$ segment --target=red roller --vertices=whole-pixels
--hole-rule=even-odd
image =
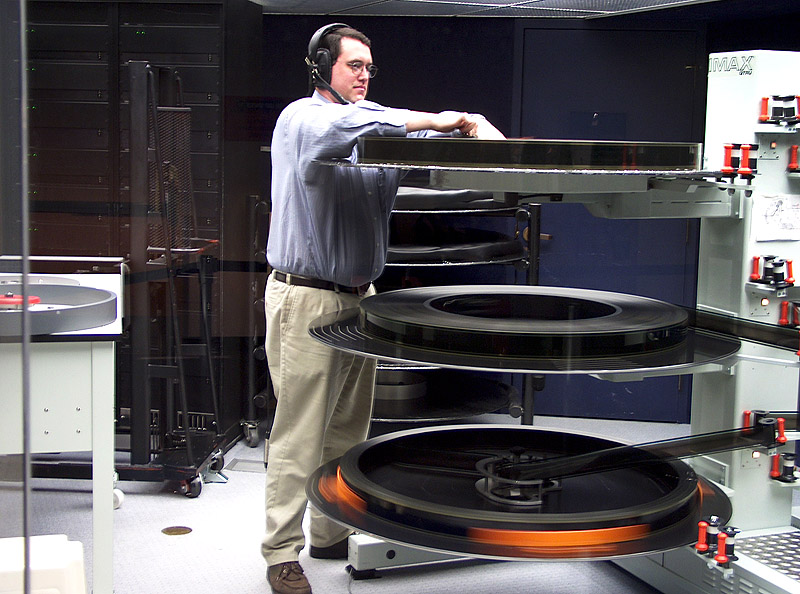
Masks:
[[[770,477],[774,479],[780,476],[782,472],[781,465],[781,457],[778,453],[772,456],[772,467],[770,471]]]
[[[738,169],[738,174],[742,176],[749,176],[753,175],[753,170],[749,166],[751,145],[747,144],[743,144],[741,147],[740,165]]]
[[[732,158],[733,144],[724,144],[724,154],[723,165],[721,171],[726,174],[734,174],[735,170],[732,166]]]
[[[781,301],[780,306],[780,314],[778,323],[782,326],[787,326],[790,324],[789,319],[789,301]]]
[[[752,268],[750,276],[750,281],[757,281],[761,278],[760,271],[760,257],[755,255],[752,259]]]
[[[760,109],[759,122],[767,122],[769,119],[769,97],[761,97]]]

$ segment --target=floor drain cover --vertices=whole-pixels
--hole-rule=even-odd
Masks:
[[[183,526],[173,526],[162,529],[162,533],[170,536],[179,535],[184,535],[193,532],[191,528]]]

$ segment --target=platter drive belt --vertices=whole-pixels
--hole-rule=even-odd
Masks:
[[[699,519],[712,514],[727,522],[732,512],[726,496],[674,455],[675,448],[636,448],[600,438],[522,426],[460,425],[408,430],[371,439],[318,469],[306,485],[309,501],[327,515],[362,532],[424,548],[487,558],[597,559],[663,551],[694,542]],[[686,310],[644,297],[590,290],[502,285],[429,287],[392,291],[364,299],[358,308],[320,318],[309,330],[313,337],[333,347],[383,359],[426,363],[452,368],[531,373],[625,373],[667,368],[683,373],[693,366],[734,357],[740,341],[692,328]],[[593,456],[602,451],[604,461],[590,470],[569,462]],[[711,438],[714,447],[735,446],[742,434]],[[695,451],[694,444],[683,444],[683,451]]]

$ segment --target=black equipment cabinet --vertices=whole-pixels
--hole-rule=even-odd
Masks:
[[[265,365],[256,356],[263,325],[256,307],[267,271],[256,235],[261,208],[259,154],[266,133],[261,116],[262,17],[260,6],[247,0],[224,0],[200,2],[151,2],[31,0],[28,4],[31,254],[53,256],[112,256],[124,258],[127,264],[125,329],[117,350],[116,401],[119,452],[129,452],[130,460],[118,468],[123,479],[127,469],[168,469],[167,473],[142,472],[131,477],[193,480],[202,466],[236,440],[254,421],[253,397],[264,388]],[[131,63],[145,63],[178,74],[180,101],[192,113],[189,135],[194,236],[213,248],[170,269],[151,265],[160,257],[146,251],[154,213],[133,191],[142,166],[131,159],[132,133],[148,115],[131,111]],[[154,373],[166,358],[174,358],[175,338],[169,324],[168,278],[174,282],[175,315],[180,323],[186,398],[184,405],[173,395],[181,380],[168,372]],[[184,442],[199,435],[195,451]],[[174,449],[167,460],[165,449]]]

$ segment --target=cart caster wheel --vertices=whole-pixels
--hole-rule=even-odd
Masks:
[[[125,495],[124,497],[124,492],[119,489],[113,489],[113,509],[117,509],[121,507],[121,506],[124,501]]]
[[[221,452],[216,452],[213,456],[209,463],[208,467],[210,471],[217,472],[221,471],[224,467],[225,463],[224,456]]]
[[[189,498],[195,498],[199,496],[201,492],[202,488],[202,480],[198,477],[196,477],[190,481],[188,480],[181,481],[180,486],[180,493],[184,495]]]
[[[259,442],[258,429],[257,425],[250,424],[246,425],[244,429],[245,439],[247,446],[253,448],[257,446]]]

